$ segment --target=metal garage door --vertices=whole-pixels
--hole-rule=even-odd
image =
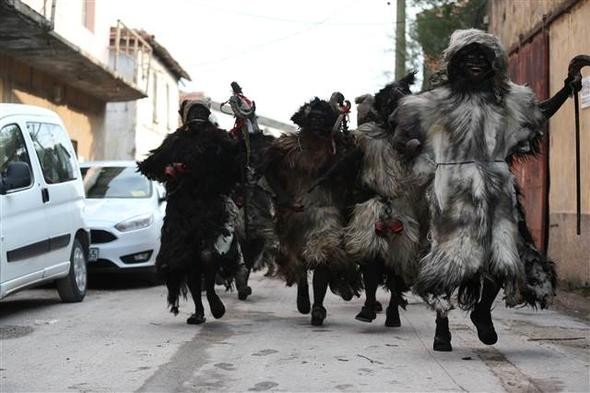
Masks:
[[[546,250],[547,240],[548,211],[549,169],[548,165],[549,161],[548,138],[546,135],[541,144],[541,153],[539,157],[515,164],[513,170],[521,187],[523,194],[523,202],[529,227],[537,245],[541,250]],[[521,84],[528,84],[535,92],[539,100],[543,100],[548,97],[549,89],[549,76],[548,72],[549,66],[549,38],[547,32],[541,32],[535,36],[531,42],[525,44],[509,56],[509,70],[511,79],[515,82]]]

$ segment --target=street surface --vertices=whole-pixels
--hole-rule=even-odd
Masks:
[[[479,342],[467,315],[459,310],[451,313],[454,352],[436,353],[431,350],[435,316],[412,296],[407,311],[401,313],[402,328],[385,328],[383,313],[371,324],[355,321],[354,317],[363,302],[359,299],[345,303],[329,293],[327,300],[328,317],[323,327],[311,327],[308,316],[298,315],[295,305],[295,288],[286,288],[282,282],[255,274],[252,279],[253,295],[245,302],[238,301],[236,294],[219,290],[228,311],[222,320],[214,320],[208,313],[205,325],[191,326],[184,323],[192,309],[192,303],[181,303],[181,313],[177,318],[166,311],[164,286],[152,287],[115,277],[93,285],[82,304],[61,304],[53,289],[38,289],[21,292],[0,302],[0,364],[1,392],[65,392],[288,391],[324,392],[371,391],[404,391],[589,392],[589,323],[553,311],[507,310],[499,304],[493,313],[500,338],[497,346],[487,347]],[[385,304],[388,295],[381,291],[381,301]]]

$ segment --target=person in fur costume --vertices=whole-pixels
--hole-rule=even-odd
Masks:
[[[379,285],[384,285],[390,292],[390,302],[387,308],[385,325],[389,327],[400,327],[399,306],[405,307],[406,302],[402,295],[413,284],[417,271],[417,262],[426,242],[424,229],[427,223],[427,207],[424,202],[424,181],[413,175],[411,166],[407,165],[393,145],[393,130],[388,121],[389,116],[397,106],[399,99],[411,93],[410,86],[415,82],[415,74],[411,73],[400,80],[389,84],[374,95],[367,95],[357,98],[358,128],[352,132],[355,147],[333,167],[324,177],[346,174],[352,183],[349,188],[353,190],[351,200],[353,206],[349,214],[344,239],[346,251],[361,268],[365,290],[366,302],[355,319],[365,322],[372,322],[383,307],[376,299],[376,292]]]
[[[415,82],[414,72],[404,78],[387,86],[375,94],[374,102],[364,118],[371,121],[360,124],[354,134],[357,150],[358,163],[356,167],[358,172],[357,185],[360,191],[345,233],[346,250],[360,265],[363,273],[366,301],[360,312],[355,317],[358,321],[373,322],[380,307],[376,299],[376,291],[379,284],[384,284],[390,292],[390,302],[387,308],[385,325],[389,327],[400,327],[399,306],[405,307],[406,302],[402,295],[414,282],[418,269],[417,264],[420,254],[424,250],[427,218],[427,208],[424,202],[424,180],[413,175],[411,169],[401,157],[393,145],[393,130],[387,122],[389,116],[397,106],[399,99],[411,93],[408,87]]]
[[[244,95],[241,87],[236,81],[231,84],[233,94],[228,101],[236,120],[234,128],[229,132],[233,139],[237,141],[239,148],[238,160],[241,171],[241,179],[233,194],[233,198],[239,210],[236,232],[244,258],[244,264],[241,265],[235,278],[235,282],[239,300],[245,300],[253,292],[248,283],[250,272],[265,267],[272,268],[278,248],[278,239],[274,230],[274,208],[272,202],[272,194],[262,175],[262,168],[266,151],[275,138],[264,134],[257,124],[255,109],[255,102]]]
[[[360,275],[355,264],[345,253],[343,243],[344,218],[341,210],[345,204],[342,186],[346,183],[345,179],[333,177],[310,191],[313,184],[346,153],[349,144],[344,133],[340,131],[339,114],[330,103],[316,97],[301,107],[290,119],[300,127],[297,133],[282,136],[274,141],[267,152],[265,176],[276,197],[276,226],[280,244],[277,258],[278,274],[284,278],[289,286],[297,283],[297,309],[304,314],[311,312],[311,325],[321,325],[326,317],[326,310],[323,303],[328,287],[347,301],[358,294],[361,284]],[[313,286],[314,304],[310,304],[307,273],[309,269],[313,271]]]
[[[166,214],[162,230],[160,251],[156,260],[156,268],[168,288],[168,302],[171,312],[177,315],[179,311],[179,296],[187,294],[187,287],[191,294],[196,310],[187,320],[187,324],[200,324],[206,321],[201,297],[201,288],[204,281],[207,300],[214,318],[221,318],[225,312],[224,304],[215,292],[215,279],[217,272],[228,281],[235,275],[241,256],[239,245],[233,233],[238,211],[229,196],[240,177],[239,167],[236,163],[237,144],[230,139],[226,131],[217,128],[209,120],[209,102],[202,100],[183,101],[180,111],[183,126],[166,137],[161,146],[151,151],[149,156],[138,164],[138,170],[148,178],[165,183],[167,194]]]
[[[247,177],[243,177],[233,193],[234,200],[239,208],[238,221],[236,231],[244,257],[244,265],[240,267],[235,279],[239,300],[245,300],[253,292],[248,284],[250,272],[265,268],[273,270],[279,246],[279,241],[275,230],[274,221],[275,209],[272,197],[273,193],[262,174],[262,163],[266,151],[276,138],[260,133],[250,134],[249,143],[251,154],[249,165],[245,165],[244,159],[245,151],[245,144],[240,140],[241,160],[242,171],[247,171]]]
[[[497,337],[491,318],[491,307],[499,289],[503,287],[507,306],[514,306],[526,303],[545,307],[554,295],[555,275],[554,264],[535,248],[519,204],[515,179],[510,170],[510,162],[515,156],[532,153],[543,134],[542,125],[565,101],[571,91],[581,87],[579,72],[566,79],[562,90],[549,100],[539,103],[530,88],[512,83],[508,78],[506,53],[495,36],[475,29],[454,31],[444,55],[444,77],[440,86],[424,93],[405,97],[391,118],[396,125],[396,146],[414,168],[415,174],[430,176],[429,200],[431,249],[423,259],[414,289],[437,311],[437,324],[433,347],[437,351],[452,351],[450,331],[446,314],[453,306],[451,295],[458,288],[457,305],[468,310],[482,342],[489,345],[496,343]]]

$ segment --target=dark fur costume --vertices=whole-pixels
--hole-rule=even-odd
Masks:
[[[361,286],[358,269],[345,252],[343,244],[344,219],[342,211],[345,205],[345,179],[341,176],[331,177],[319,186],[308,192],[315,182],[344,155],[350,146],[346,136],[340,132],[330,132],[338,116],[326,101],[316,98],[301,107],[291,118],[301,129],[296,134],[284,135],[273,142],[268,151],[266,165],[266,176],[270,185],[277,196],[276,228],[280,243],[280,248],[277,262],[279,273],[286,281],[289,286],[307,276],[307,270],[319,267],[327,267],[330,274],[330,287],[334,292],[339,285],[348,285],[347,290],[357,294]],[[308,115],[312,110],[324,113],[326,117],[324,129],[328,131],[323,133],[309,129]]]
[[[530,88],[512,83],[507,77],[507,56],[495,36],[472,29],[455,31],[445,54],[447,82],[430,91],[403,99],[394,119],[397,125],[396,136],[398,147],[413,138],[420,139],[423,147],[421,153],[411,159],[415,172],[432,178],[429,196],[431,219],[431,250],[421,262],[421,270],[414,290],[442,314],[451,308],[450,295],[459,288],[458,304],[462,307],[470,309],[478,302],[484,276],[503,286],[507,305],[512,306],[525,302],[544,306],[553,297],[554,266],[533,247],[518,201],[515,180],[508,163],[514,153],[530,151],[530,147],[542,134],[541,127],[545,119]],[[462,48],[477,43],[493,56],[491,63],[494,75],[487,89],[475,89],[470,86],[459,86],[453,83],[456,70],[455,58]],[[532,272],[536,277],[526,278]]]
[[[265,157],[268,149],[276,138],[259,132],[249,135],[249,150],[250,154],[249,163],[249,168],[246,169],[246,148],[244,142],[240,140],[242,171],[249,171],[242,176],[242,181],[234,192],[234,199],[238,200],[239,212],[239,220],[237,228],[237,232],[243,252],[247,269],[259,270],[265,267],[270,268],[274,263],[279,244],[274,225],[274,218],[275,210],[272,199],[272,192],[262,175]],[[247,226],[244,220],[246,210],[248,215]],[[244,209],[247,200],[248,206]],[[243,180],[247,178],[247,183]]]
[[[227,133],[208,122],[204,122],[197,128],[182,127],[166,137],[161,146],[151,152],[148,158],[138,164],[138,170],[149,178],[165,183],[167,191],[167,204],[161,240],[161,248],[156,261],[156,268],[168,287],[168,301],[172,312],[178,313],[179,296],[186,293],[187,276],[192,269],[203,270],[207,268],[206,264],[217,264],[216,269],[226,278],[230,278],[235,273],[239,259],[239,251],[236,244],[232,244],[228,253],[221,257],[218,243],[222,235],[229,238],[228,223],[236,219],[230,216],[236,214],[228,197],[239,178],[239,169],[235,161],[238,146],[229,137]],[[167,176],[166,172],[170,165],[177,163],[184,164],[185,169],[175,174]]]

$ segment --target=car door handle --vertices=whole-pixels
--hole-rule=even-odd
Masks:
[[[47,188],[43,188],[41,191],[42,195],[42,199],[43,203],[45,203],[49,202],[49,193]]]

